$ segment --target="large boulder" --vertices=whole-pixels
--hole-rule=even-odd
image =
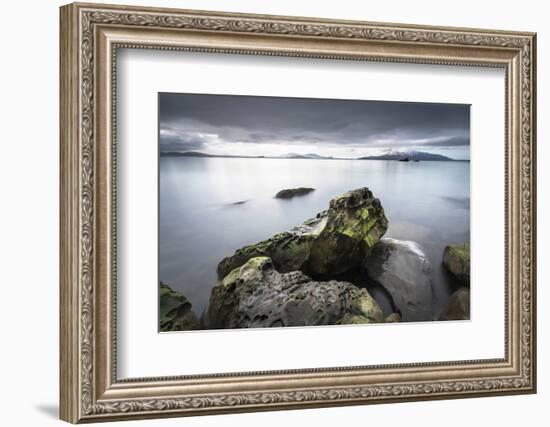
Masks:
[[[452,275],[464,286],[470,286],[470,246],[468,242],[464,244],[453,244],[449,245],[444,249],[443,258],[443,264]]]
[[[384,320],[382,311],[376,302],[365,289],[361,289],[348,282],[333,281],[323,282],[314,281],[299,270],[280,274],[275,268],[273,261],[267,257],[256,257],[249,260],[243,265],[230,272],[212,291],[209,304],[202,318],[203,326],[208,329],[299,326],[346,324],[359,324],[380,322]]]
[[[387,230],[388,222],[380,202],[367,187],[348,192],[331,200],[327,214],[326,225],[315,239],[312,245],[309,258],[305,267],[306,272],[315,277],[329,277],[345,273],[360,266],[362,261]]]
[[[392,298],[396,309],[400,312],[402,321],[427,321],[432,320],[432,307],[433,293],[430,275],[431,267],[427,257],[417,243],[410,241],[403,241],[384,237],[374,248],[371,253],[364,261],[364,269],[368,279],[377,282],[385,288]]]
[[[167,285],[161,282],[160,285],[160,329],[162,332],[200,329],[200,324],[199,320],[192,310],[192,303],[182,294],[173,290]]]
[[[470,292],[469,288],[463,287],[452,294],[446,307],[440,314],[438,317],[438,320],[470,320]]]

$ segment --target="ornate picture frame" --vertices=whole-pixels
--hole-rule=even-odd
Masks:
[[[71,423],[299,408],[530,393],[536,392],[536,101],[536,36],[532,33],[344,21],[76,3],[61,7],[60,133],[61,137],[60,302],[60,352],[61,418]],[[503,68],[506,74],[505,103],[506,107],[505,222],[505,357],[500,359],[312,369],[121,380],[117,378],[116,291],[117,246],[116,223],[116,64],[118,48],[172,50],[365,61],[383,61],[416,64],[436,64]]]

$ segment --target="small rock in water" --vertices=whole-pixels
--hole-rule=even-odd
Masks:
[[[248,202],[248,200],[242,200],[244,201],[239,201],[231,203],[231,205],[240,205],[244,204]]]
[[[315,191],[315,189],[313,188],[299,187],[300,188],[288,189],[284,189],[278,192],[275,196],[275,198],[280,199],[287,199],[292,198],[296,196],[302,196],[310,193],[311,192]]]

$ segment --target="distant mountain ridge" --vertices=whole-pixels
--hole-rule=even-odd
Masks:
[[[235,155],[214,155],[200,152],[190,151],[183,152],[175,151],[161,151],[159,156],[166,157],[191,157],[214,158],[261,158],[264,156],[257,156]]]
[[[376,156],[371,156],[361,157],[357,160],[402,160],[409,159],[407,160],[430,161],[453,161],[455,160],[446,156],[419,151],[410,151],[406,152],[392,151]]]
[[[279,156],[261,156],[239,155],[222,155],[210,154],[194,151],[181,152],[177,151],[161,151],[160,154],[163,157],[190,157],[213,158],[247,158],[256,159],[260,158],[279,159],[300,159],[323,160],[399,160],[422,161],[458,161],[446,156],[419,151],[390,151],[378,156],[370,156],[360,157],[356,159],[339,157],[327,157],[312,153],[304,154],[290,153]]]
[[[171,151],[161,151],[160,156],[177,157],[194,157],[217,158],[260,158],[283,159],[334,159],[334,157],[327,157],[319,155],[312,153],[305,154],[289,153],[284,155],[276,156],[261,156],[239,155],[225,155],[209,154],[200,152],[190,151],[185,152]]]
[[[289,153],[284,155],[278,156],[272,156],[275,158],[299,159],[332,159],[335,157],[330,157],[322,156],[317,154],[311,153],[305,154]]]

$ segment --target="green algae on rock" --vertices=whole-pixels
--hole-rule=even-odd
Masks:
[[[208,306],[202,318],[203,325],[206,329],[300,326],[377,323],[384,321],[382,311],[376,302],[365,289],[361,289],[348,282],[337,281],[317,282],[298,270],[280,274],[269,257],[255,257],[233,270],[213,288]]]
[[[276,234],[270,238],[253,245],[246,246],[236,251],[232,256],[224,258],[217,266],[218,278],[222,279],[234,269],[244,264],[252,258],[266,256],[271,258],[277,269],[281,272],[286,272],[300,269],[309,256],[312,243],[316,236],[311,232],[293,229],[293,230]]]
[[[200,329],[200,321],[191,309],[192,305],[186,297],[182,294],[173,290],[167,285],[161,282],[160,287],[160,329],[162,332]]]
[[[373,247],[385,233],[388,227],[388,222],[379,199],[375,198],[370,190],[364,187],[346,193],[331,200],[327,215],[327,223],[317,238],[313,242],[305,270],[309,274],[318,277],[332,276],[344,273],[359,266],[364,258],[371,252]]]
[[[453,244],[449,245],[444,249],[443,258],[443,264],[452,275],[457,278],[463,286],[470,286],[470,243],[465,243],[463,244]]]
[[[337,324],[342,325],[356,325],[374,323],[368,318],[360,315],[354,314],[346,314],[343,318],[339,320]]]

